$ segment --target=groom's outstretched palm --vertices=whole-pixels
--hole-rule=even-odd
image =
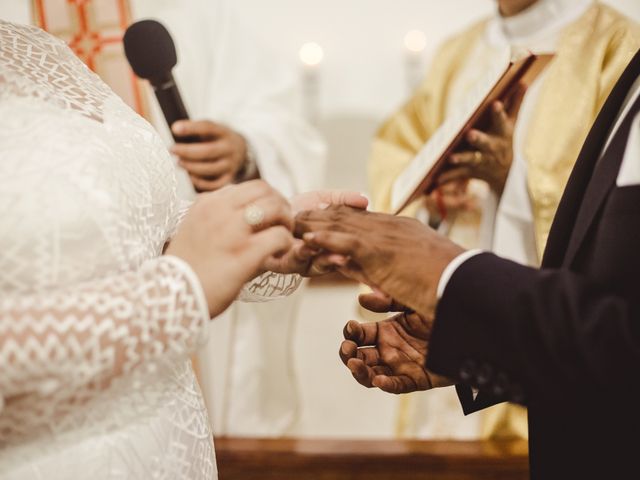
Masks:
[[[388,393],[400,394],[450,385],[449,381],[428,371],[425,365],[432,322],[413,312],[407,311],[385,320],[373,323],[360,323],[352,320],[345,326],[344,333],[345,340],[340,347],[340,357],[359,383],[369,388],[376,387]]]

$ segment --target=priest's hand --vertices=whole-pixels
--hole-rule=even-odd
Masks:
[[[429,224],[435,226],[448,217],[457,213],[474,209],[476,206],[476,198],[468,190],[468,186],[469,180],[465,178],[459,178],[441,185],[424,197],[424,203],[425,207],[429,213]]]
[[[438,184],[444,184],[460,178],[475,178],[486,181],[495,194],[502,195],[513,159],[513,137],[516,118],[526,90],[525,86],[521,86],[506,103],[497,100],[491,107],[489,128],[486,132],[474,128],[467,133],[466,140],[472,149],[452,154],[449,160],[450,168],[438,178]]]
[[[375,387],[389,393],[400,394],[452,385],[451,381],[428,371],[425,366],[429,343],[433,322],[432,318],[426,318],[393,302],[387,297],[375,293],[360,296],[360,302],[363,307],[376,312],[400,311],[401,313],[382,321],[371,323],[361,323],[351,320],[344,328],[344,339],[340,348],[340,357],[358,383],[369,388]]]
[[[177,143],[170,149],[179,159],[179,165],[187,171],[196,191],[201,192],[216,190],[235,181],[248,161],[248,146],[244,137],[228,127],[211,121],[201,121],[179,120],[172,125],[172,131],[177,137],[196,136],[202,140],[196,143]],[[247,178],[242,180],[258,178],[257,173],[251,178]]]
[[[268,270],[280,273],[297,273],[307,277],[320,276],[335,270],[343,261],[342,255],[325,255],[317,258],[318,251],[309,247],[300,239],[296,239],[291,249],[283,256],[270,259],[266,266]],[[366,209],[368,205],[368,199],[358,192],[331,190],[310,192],[296,195],[290,201],[292,209],[294,214],[309,210],[323,210],[333,206],[343,205],[362,210]]]
[[[427,318],[433,314],[437,299],[437,286],[442,272],[450,262],[465,250],[414,219],[364,211],[342,206],[323,210],[302,212],[296,216],[295,236],[304,239],[307,246],[322,253],[318,259],[337,254],[342,260],[334,259],[339,271],[345,275],[381,291]]]

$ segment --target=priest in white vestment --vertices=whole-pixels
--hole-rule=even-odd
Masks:
[[[134,19],[152,18],[160,21],[168,28],[176,44],[179,62],[174,73],[191,120],[208,120],[225,125],[242,135],[252,153],[260,176],[287,197],[302,192],[314,190],[322,186],[325,164],[325,146],[319,134],[297,114],[296,74],[261,44],[244,25],[228,0],[133,0],[131,4]],[[292,370],[293,337],[300,298],[303,290],[279,302],[245,304],[237,302],[210,326],[209,342],[198,354],[199,377],[216,435],[272,436],[285,434],[296,419],[298,404],[297,384]],[[154,121],[170,142],[170,135],[156,105]],[[183,171],[183,195],[193,195],[193,186]]]

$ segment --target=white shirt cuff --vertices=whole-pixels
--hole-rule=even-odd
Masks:
[[[450,279],[456,270],[465,262],[469,259],[483,252],[483,250],[479,249],[472,249],[474,250],[469,250],[462,253],[456,257],[447,265],[442,274],[438,283],[437,290],[437,299],[440,300],[443,294]]]
[[[477,401],[476,400],[479,393],[479,390],[475,388],[472,387],[472,393],[473,401]]]

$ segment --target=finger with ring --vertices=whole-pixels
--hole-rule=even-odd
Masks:
[[[257,201],[248,203],[244,208],[243,213],[243,220],[254,230],[261,230],[276,225],[280,225],[284,226],[290,230],[293,229],[294,221],[289,203],[283,198],[276,196],[262,198]]]
[[[244,218],[247,224],[252,227],[256,227],[261,225],[265,218],[265,211],[260,207],[254,204],[250,204],[245,208],[244,213]]]
[[[311,265],[310,272],[313,275],[323,275],[335,270],[335,265],[331,262],[330,255],[325,254],[317,257],[313,260]]]

